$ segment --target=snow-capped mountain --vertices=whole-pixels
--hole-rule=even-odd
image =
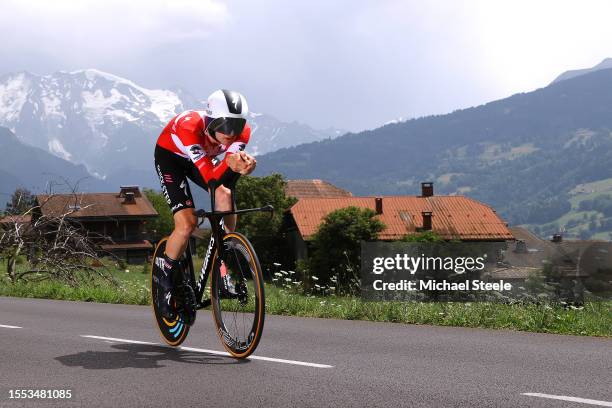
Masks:
[[[78,164],[84,164],[94,176],[124,183],[136,183],[155,186],[152,158],[155,141],[164,125],[175,115],[186,109],[203,109],[203,102],[183,89],[165,90],[155,90],[142,87],[127,79],[93,69],[68,72],[58,72],[51,75],[40,76],[25,72],[10,74],[0,77],[0,126],[5,126],[15,133],[20,140],[31,145],[45,149],[57,156]],[[257,154],[262,154],[281,148],[338,136],[344,132],[333,129],[319,131],[297,123],[283,123],[265,114],[251,114],[252,137],[247,150]]]

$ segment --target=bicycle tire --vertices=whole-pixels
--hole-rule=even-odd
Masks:
[[[217,333],[224,347],[233,357],[241,359],[247,357],[253,353],[258,345],[262,335],[265,318],[265,300],[263,276],[258,258],[251,244],[246,237],[241,234],[233,232],[225,235],[223,242],[227,249],[227,263],[226,268],[241,288],[241,293],[246,296],[236,299],[230,299],[224,296],[222,290],[220,266],[221,262],[216,251],[213,258],[213,274],[211,284],[211,300],[213,308],[213,314]],[[244,336],[238,337],[237,328],[237,316],[241,315],[244,324],[246,314],[253,317],[252,325],[247,323],[243,325]],[[248,266],[248,271],[245,271],[244,266]],[[234,327],[230,330],[232,323],[234,323]],[[252,306],[253,312],[248,311]],[[245,334],[248,326],[249,333]],[[245,299],[247,304],[242,304]],[[253,282],[248,282],[249,278]]]
[[[171,321],[161,316],[157,309],[156,302],[156,297],[158,293],[157,286],[153,278],[155,271],[158,267],[156,263],[157,258],[162,259],[165,251],[166,244],[168,237],[164,237],[157,245],[152,259],[150,280],[151,288],[151,305],[153,312],[154,319],[159,330],[161,338],[170,346],[176,347],[183,343],[187,336],[190,326],[184,323],[185,319],[179,312],[175,319]]]

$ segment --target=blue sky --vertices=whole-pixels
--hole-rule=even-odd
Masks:
[[[163,88],[178,85],[201,97],[221,87],[239,90],[246,96],[253,111],[267,113],[287,121],[295,120],[320,128],[332,126],[354,131],[376,127],[392,119],[444,113],[546,86],[562,71],[593,66],[612,54],[612,27],[607,20],[612,10],[612,3],[604,1],[440,1],[280,1],[214,0],[134,1],[4,0],[0,15],[0,73],[26,70],[39,74],[93,67],[127,78],[146,87]]]

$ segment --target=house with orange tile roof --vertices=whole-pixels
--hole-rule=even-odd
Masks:
[[[143,263],[152,252],[154,248],[150,241],[149,232],[147,228],[147,222],[159,216],[151,203],[141,192],[139,186],[121,186],[119,193],[87,193],[44,195],[36,195],[36,202],[40,207],[34,217],[42,215],[53,216],[69,213],[68,218],[81,224],[86,231],[104,237],[110,238],[111,242],[101,244],[102,249],[111,253],[129,263]]]
[[[505,221],[499,217],[493,208],[474,199],[459,195],[449,196],[436,196],[433,192],[433,182],[422,183],[422,194],[418,196],[394,196],[360,197],[351,196],[335,197],[303,197],[289,209],[286,215],[286,233],[293,248],[295,259],[303,259],[307,254],[307,242],[311,240],[325,216],[335,210],[351,206],[362,208],[369,208],[375,211],[377,218],[385,224],[384,230],[380,232],[378,238],[385,241],[400,240],[408,234],[413,234],[425,231],[432,231],[447,240],[504,242],[514,238]]]
[[[298,199],[309,198],[320,198],[343,197],[352,197],[352,193],[346,190],[340,188],[326,181],[318,179],[296,179],[294,180],[287,180],[285,192],[287,196],[294,197]]]

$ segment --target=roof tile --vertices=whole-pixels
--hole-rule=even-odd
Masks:
[[[432,211],[432,230],[445,239],[476,240],[501,240],[514,239],[505,222],[495,212],[491,207],[472,199],[462,196],[432,196],[428,197],[408,196],[384,196],[383,201],[383,214],[376,216],[387,226],[379,235],[380,240],[393,240],[400,239],[408,233],[414,233],[423,226],[422,211]],[[304,198],[299,200],[290,210],[301,234],[306,240],[310,239],[326,215],[335,210],[350,206],[375,210],[375,197],[346,197],[342,198]]]

